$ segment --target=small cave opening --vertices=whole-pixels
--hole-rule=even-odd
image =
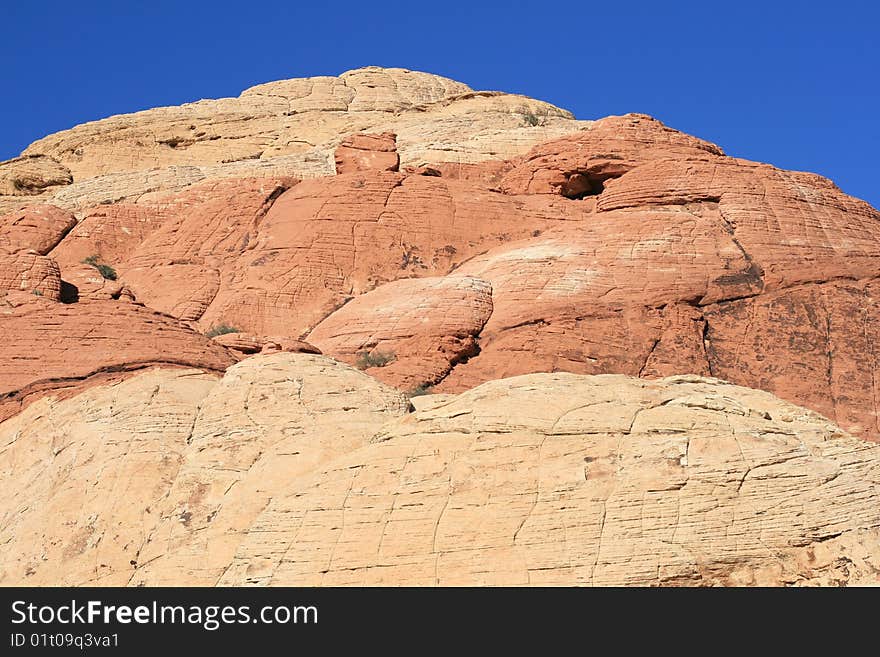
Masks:
[[[68,282],[61,280],[60,301],[65,304],[77,303],[79,300],[79,292],[78,287]]]
[[[568,199],[577,200],[592,196],[599,196],[604,190],[604,185],[607,180],[617,176],[612,175],[577,171],[566,174],[566,179],[560,187],[560,194]]]

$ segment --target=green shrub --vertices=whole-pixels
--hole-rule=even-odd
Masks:
[[[100,261],[100,256],[96,255],[92,255],[84,259],[82,262],[95,268],[105,280],[117,280],[117,273],[113,267]]]
[[[101,263],[96,266],[96,268],[103,278],[107,280],[117,280],[117,274],[114,268],[109,265]]]
[[[43,296],[43,294],[40,290],[34,289],[32,292],[33,295],[38,296]]]
[[[533,113],[530,112],[523,115],[523,119],[524,125],[531,127],[535,127],[541,124],[541,120]]]
[[[219,324],[211,327],[205,334],[207,338],[213,338],[222,335],[241,332],[240,329],[230,326],[226,324]]]
[[[375,352],[363,351],[358,354],[356,365],[357,369],[365,370],[372,367],[382,367],[395,360],[396,358],[395,354],[390,352]]]

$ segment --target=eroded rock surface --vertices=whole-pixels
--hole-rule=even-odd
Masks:
[[[222,371],[237,361],[224,347],[167,316],[127,302],[87,300],[72,304],[55,303],[31,294],[32,304],[0,306],[0,332],[4,339],[0,351],[0,418],[10,417],[34,400],[46,394],[69,394],[100,381],[105,374],[165,364],[200,367],[210,371]]]
[[[17,251],[30,249],[41,255],[47,255],[68,233],[77,223],[75,217],[69,213],[51,205],[32,205],[23,210],[0,216],[0,248],[10,251]]]
[[[61,281],[59,268],[54,261],[33,251],[20,251],[11,253],[0,248],[0,299],[5,294],[12,291],[24,292],[56,301],[60,300],[61,290]]]
[[[229,369],[223,378],[191,369],[153,370],[108,386],[97,386],[65,402],[45,397],[0,427],[0,470],[11,494],[2,511],[0,583],[124,585],[148,576],[176,585],[218,581],[256,515],[264,508],[274,491],[332,458],[366,444],[383,421],[406,413],[407,400],[398,392],[351,368],[318,356],[285,353],[251,358]],[[56,535],[47,525],[48,518],[62,532]],[[54,474],[46,477],[47,463]],[[78,492],[87,487],[86,498]]]
[[[237,98],[198,101],[180,106],[158,108],[87,123],[34,142],[19,159],[0,164],[0,211],[22,208],[22,194],[41,194],[44,201],[79,211],[106,201],[133,200],[156,190],[180,190],[194,183],[221,178],[291,176],[305,178],[334,174],[334,152],[344,137],[358,133],[395,133],[402,164],[417,166],[434,162],[469,163],[519,156],[537,143],[588,127],[589,121],[576,121],[568,111],[526,97],[496,92],[474,91],[464,84],[435,75],[402,69],[369,67],[346,72],[337,77],[324,76],[271,82],[247,89]]]
[[[302,353],[251,357],[229,369],[223,378],[192,369],[154,370],[62,400],[45,398],[0,425],[0,467],[7,492],[0,504],[0,584],[310,585],[314,584],[543,585],[877,584],[880,565],[879,447],[846,435],[824,418],[764,393],[693,376],[648,381],[624,377],[538,374],[487,383],[463,394],[420,398],[419,410],[407,414],[405,397],[362,373],[324,357]]]
[[[557,108],[509,94],[476,92],[445,78],[396,69],[368,68],[333,77],[283,81],[257,86],[238,97],[114,117],[46,137],[0,169],[9,172],[25,164],[46,169],[33,195],[11,197],[76,209],[78,224],[70,229],[68,210],[55,208],[56,222],[0,222],[0,242],[47,258],[17,255],[0,282],[6,291],[46,294],[49,299],[133,299],[204,332],[225,325],[252,337],[260,351],[316,334],[337,357],[353,363],[361,352],[384,351],[385,367],[369,367],[371,374],[396,386],[458,392],[498,377],[544,371],[662,376],[679,373],[709,374],[770,391],[836,419],[846,431],[868,439],[880,439],[876,380],[878,320],[874,292],[880,272],[880,214],[866,203],[847,196],[825,178],[727,157],[719,147],[637,114],[579,122]],[[459,321],[475,303],[468,291],[455,285],[463,277],[486,282],[490,315]],[[384,309],[398,292],[436,314],[391,316]],[[119,277],[109,282],[81,263],[89,258],[112,267]],[[72,184],[50,175],[56,165],[71,170]],[[343,347],[340,330],[361,336]],[[242,344],[238,354],[256,353],[255,346]]]
[[[395,281],[356,298],[322,322],[310,334],[308,339],[319,346],[323,353],[372,371],[376,367],[382,367],[381,379],[407,390],[431,384],[445,377],[454,365],[478,353],[475,337],[479,334],[492,313],[492,287],[485,281],[477,278],[448,276],[443,278],[420,278]]]
[[[719,147],[637,114],[581,122],[553,105],[499,92],[477,92],[446,78],[400,69],[366,68],[341,75],[271,82],[230,98],[149,110],[85,124],[40,140],[0,167],[0,470],[7,494],[0,503],[0,584],[878,584],[878,450],[879,435],[880,212],[819,176],[728,157]]]
[[[0,197],[16,197],[40,195],[57,187],[70,184],[73,180],[70,170],[58,161],[41,154],[32,154],[0,162]],[[8,199],[12,203],[16,202],[12,199]]]
[[[348,173],[354,171],[397,171],[399,167],[399,156],[396,149],[396,136],[392,133],[384,133],[379,135],[367,134],[352,135],[344,139],[335,152],[335,165],[336,173]]]

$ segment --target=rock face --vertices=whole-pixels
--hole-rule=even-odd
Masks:
[[[583,122],[553,105],[413,71],[369,67],[339,75],[271,82],[228,97],[97,120],[41,139],[0,168],[0,446],[5,499],[0,505],[0,584],[327,584],[336,583],[527,584],[720,584],[878,583],[877,481],[880,401],[880,213],[820,176],[727,157],[719,147],[637,113]]]
[[[500,186],[509,193],[551,193],[573,198],[601,194],[605,181],[617,178],[637,167],[649,162],[723,156],[721,149],[715,145],[669,128],[649,116],[631,114],[624,117],[610,117],[594,123],[582,133],[538,145],[516,163],[502,179]]]
[[[219,335],[212,338],[217,342],[234,351],[246,355],[282,351],[297,353],[304,353],[321,354],[320,349],[306,342],[292,339],[271,337],[265,338],[241,332],[232,332]]]
[[[393,351],[394,364],[370,372],[393,385],[457,392],[500,376],[546,371],[662,376],[677,373],[709,374],[772,392],[821,412],[857,436],[880,439],[876,382],[878,321],[872,291],[880,271],[880,216],[871,206],[843,194],[827,179],[726,157],[718,147],[638,114],[577,123],[562,111],[509,95],[475,93],[450,80],[398,70],[365,69],[330,78],[272,83],[245,92],[237,99],[158,109],[81,126],[37,142],[28,149],[26,162],[58,161],[73,172],[73,185],[45,185],[60,206],[78,208],[79,223],[71,229],[62,209],[41,243],[5,222],[0,239],[41,252],[59,238],[46,261],[16,259],[1,283],[6,290],[36,291],[63,300],[76,292],[89,299],[130,297],[205,332],[218,325],[232,326],[263,343],[310,338],[317,345],[353,317],[345,305],[374,290],[378,300],[397,294],[380,288],[401,279],[454,277],[448,286],[426,281],[421,306],[440,309],[473,303],[465,291],[457,300],[448,296],[461,275],[484,282],[491,295],[491,316],[450,328],[418,317],[406,336],[388,334],[389,315],[359,302],[357,322],[364,345],[326,344],[328,351],[352,363],[379,338]],[[302,157],[304,142],[322,144],[322,161],[338,163],[313,171],[277,165],[278,158]],[[95,256],[119,273],[119,284],[102,281],[80,262]],[[486,151],[463,156],[463,144],[485,139]],[[160,167],[149,171],[133,171],[130,162]],[[83,208],[88,199],[119,202]],[[95,191],[72,198],[78,184]],[[301,182],[280,172],[315,178]],[[419,119],[419,132],[403,124]]]
[[[380,135],[363,134],[355,135],[345,138],[335,152],[335,165],[336,173],[348,173],[354,171],[399,171],[399,156],[396,150],[396,136],[392,133],[384,133]]]
[[[494,313],[481,334],[481,354],[444,382],[445,389],[457,390],[491,378],[553,368],[586,373],[621,372],[633,375],[706,372],[743,385],[765,389],[829,415],[850,432],[873,439],[878,437],[876,390],[873,374],[876,366],[878,316],[872,300],[880,268],[880,215],[866,204],[846,196],[827,181],[810,174],[784,172],[770,167],[712,155],[700,160],[647,162],[604,184],[589,224],[576,229],[547,231],[538,238],[500,247],[467,263],[455,273],[480,277],[493,285]]]
[[[405,279],[386,284],[373,291],[356,298],[322,322],[310,333],[310,339],[326,354],[348,362],[358,362],[359,367],[375,372],[375,367],[382,367],[381,379],[407,390],[444,378],[456,364],[478,353],[476,339],[492,312],[492,289],[487,282],[478,278],[449,276],[442,278]]]
[[[300,182],[284,179],[238,179],[197,185],[182,193],[143,201],[135,207],[124,204],[90,212],[51,255],[62,265],[78,262],[89,254],[98,254],[114,267],[139,301],[205,329],[224,323],[254,335],[301,337],[345,302],[383,283],[404,277],[443,274],[473,256],[507,240],[529,237],[535,230],[584,217],[584,207],[564,207],[552,198],[521,202],[468,182],[430,176],[371,170]]]
[[[13,291],[21,291],[56,301],[60,300],[61,290],[61,283],[60,274],[57,264],[52,260],[31,251],[21,251],[13,254],[0,249],[0,295]]]
[[[154,190],[180,190],[197,182],[221,178],[268,176],[314,177],[334,174],[334,151],[344,137],[357,133],[395,133],[402,164],[417,166],[433,162],[468,163],[520,155],[538,143],[585,128],[591,122],[574,120],[569,112],[530,98],[497,92],[474,91],[462,83],[429,74],[405,70],[367,67],[332,77],[326,76],[269,82],[244,91],[238,98],[199,101],[178,107],[158,108],[83,124],[32,143],[20,159],[0,164],[0,211],[22,208],[22,188],[30,195],[45,190],[42,199],[68,209],[82,210],[103,202],[136,199]],[[38,168],[36,174],[21,173],[23,167]]]
[[[35,399],[46,394],[68,394],[101,380],[106,374],[164,364],[199,367],[211,371],[223,371],[236,360],[225,348],[168,317],[133,304],[113,301],[81,301],[75,304],[52,303],[41,297],[33,303],[9,308],[0,307],[0,328],[4,337],[0,361],[0,418],[7,418]]]
[[[192,369],[150,371],[108,387],[94,387],[66,402],[45,398],[0,426],[5,446],[0,469],[15,495],[1,511],[4,545],[0,578],[1,582],[135,584],[150,571],[155,580],[180,584],[217,580],[230,562],[251,521],[265,507],[273,491],[331,459],[366,444],[379,425],[406,412],[405,397],[357,371],[319,356],[288,353],[251,358],[229,369],[223,379]],[[58,537],[48,537],[46,523],[49,516],[67,528]],[[39,474],[48,459],[53,462],[59,478]],[[38,514],[27,511],[38,497],[41,501]],[[90,491],[87,501],[77,492],[85,486]],[[131,562],[147,567],[151,570],[136,570]],[[61,573],[63,563],[68,564],[68,574]]]
[[[67,234],[77,223],[76,217],[51,205],[35,205],[18,212],[0,216],[0,248],[11,251],[30,249],[41,255],[47,255]]]
[[[32,206],[25,210],[0,217],[0,298],[10,292],[21,291],[56,301],[60,301],[62,284],[59,267],[55,261],[45,256],[53,249],[76,223],[74,217],[52,206]]]
[[[251,242],[257,236],[262,220],[276,198],[295,181],[287,179],[238,179],[204,184],[171,199],[158,199],[150,206],[158,216],[149,223],[158,227],[119,263],[118,270],[137,298],[153,308],[185,320],[195,321],[202,318],[229,279],[239,258],[253,249]],[[235,318],[216,315],[205,321],[205,328],[216,323],[228,323]],[[237,328],[250,328],[238,322]]]
[[[5,161],[0,163],[0,196],[14,197],[31,196],[39,195],[56,187],[71,184],[73,180],[70,170],[52,158],[44,155],[37,154],[30,156],[24,156]]]
[[[154,370],[115,384],[95,387],[67,400],[44,399],[0,425],[0,466],[7,492],[0,504],[0,584],[211,585],[411,584],[416,585],[548,585],[877,584],[880,571],[880,447],[849,437],[822,417],[763,393],[697,377],[674,377],[651,382],[626,377],[540,374],[487,383],[460,395],[426,397],[411,414],[402,395],[362,373],[324,357],[304,353],[252,357],[230,368],[222,379],[196,370]]]

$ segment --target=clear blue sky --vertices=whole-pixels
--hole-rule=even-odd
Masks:
[[[880,205],[880,9],[875,2],[740,1],[736,2],[479,2],[347,2],[266,2],[68,1],[18,2],[2,1],[3,34],[0,45],[0,160],[17,155],[28,143],[48,133],[109,115],[204,98],[231,96],[256,83],[284,78],[337,73],[364,65],[396,66],[447,75],[478,89],[497,89],[526,94],[572,110],[579,119],[631,112],[649,113],[671,126],[717,143],[729,154],[827,175],[846,192]]]

